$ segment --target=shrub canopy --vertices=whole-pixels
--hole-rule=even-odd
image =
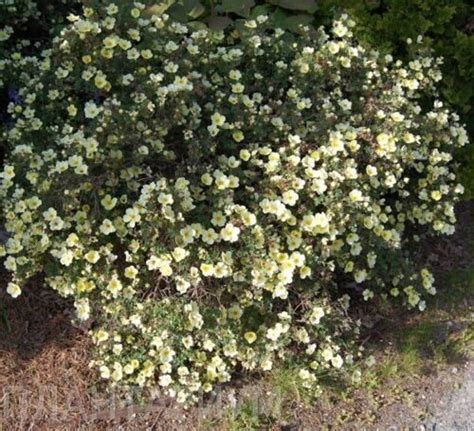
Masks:
[[[78,319],[95,321],[97,326],[91,333],[98,355],[93,364],[111,384],[148,386],[156,384],[183,402],[221,382],[228,381],[237,369],[269,370],[278,359],[291,358],[297,363],[302,386],[316,385],[319,371],[353,362],[350,352],[344,349],[344,335],[358,328],[347,316],[348,298],[345,287],[367,299],[377,295],[396,297],[410,306],[424,308],[424,297],[435,292],[429,270],[415,271],[407,251],[410,243],[426,232],[453,233],[455,220],[453,206],[461,190],[452,171],[452,150],[468,141],[464,129],[440,101],[426,102],[436,95],[435,83],[441,79],[437,61],[421,54],[407,65],[363,48],[352,39],[352,21],[345,16],[333,23],[331,34],[305,29],[300,37],[271,27],[264,15],[246,22],[239,31],[193,30],[138,4],[113,5],[83,11],[56,39],[53,48],[32,61],[33,68],[8,109],[14,124],[4,135],[10,150],[0,190],[3,213],[10,238],[2,251],[12,278],[7,291],[17,297],[25,281],[43,272],[46,285],[74,301]]]

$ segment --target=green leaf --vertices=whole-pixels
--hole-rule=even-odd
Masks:
[[[293,32],[298,32],[300,26],[310,24],[313,20],[313,16],[307,14],[303,14],[291,15],[286,13],[281,9],[277,9],[273,15],[272,19],[275,24],[275,26],[292,31]]]
[[[305,11],[313,13],[317,10],[317,5],[315,0],[267,0],[267,2],[285,9],[300,11]]]
[[[199,5],[197,6],[189,12],[188,11],[188,15],[195,19],[202,15],[206,12],[206,8],[201,4],[197,4]]]
[[[188,13],[191,11],[200,4],[200,1],[198,0],[183,0],[183,5]]]
[[[222,16],[211,16],[207,21],[209,27],[213,30],[214,30],[218,31],[223,30],[231,24],[232,24],[232,20],[230,18]]]
[[[191,30],[196,31],[201,30],[205,30],[209,27],[203,22],[198,20],[194,21],[191,21],[187,23],[187,25]]]
[[[169,14],[171,18],[177,21],[184,23],[188,21],[188,15],[186,9],[183,5],[179,4],[175,4],[173,5],[167,9],[167,14]]]
[[[261,15],[268,15],[269,13],[269,7],[265,5],[261,5],[254,7],[251,12],[251,18],[256,18]]]
[[[285,21],[286,28],[290,30],[295,32],[299,30],[300,26],[304,26],[310,24],[313,20],[313,16],[306,14],[298,14],[300,15],[295,15],[287,17]]]
[[[250,9],[255,5],[255,0],[223,0],[222,4],[224,12],[233,13],[246,17],[248,17],[250,13]]]
[[[272,20],[275,26],[286,30],[286,26],[285,22],[288,16],[282,9],[278,9],[273,13],[272,17]]]
[[[161,15],[171,7],[176,1],[177,0],[163,0],[159,3],[153,5],[145,9],[144,13],[143,14],[144,17],[148,18],[154,15]]]
[[[205,13],[206,9],[199,0],[183,0],[183,5],[186,11],[189,16],[195,19],[202,15],[204,13]]]

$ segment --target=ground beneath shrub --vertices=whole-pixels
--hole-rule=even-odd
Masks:
[[[243,378],[236,383],[221,389],[213,399],[204,401],[199,406],[186,410],[167,400],[158,400],[145,406],[136,404],[122,405],[113,392],[105,393],[93,385],[97,378],[88,366],[90,360],[87,334],[70,324],[70,306],[52,293],[39,289],[39,281],[31,283],[20,298],[12,300],[0,288],[0,430],[89,430],[121,429],[125,430],[222,429],[273,429],[277,430],[352,429],[402,429],[412,427],[440,430],[467,430],[474,426],[474,360],[472,353],[474,311],[474,253],[470,243],[474,238],[474,201],[458,207],[459,225],[456,234],[448,240],[434,241],[427,246],[427,257],[437,272],[440,294],[428,314],[408,313],[375,319],[367,344],[373,352],[379,367],[364,378],[362,387],[343,392],[327,385],[324,396],[312,406],[308,406],[296,391],[276,385],[270,380]]]

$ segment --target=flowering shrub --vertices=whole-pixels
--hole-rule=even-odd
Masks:
[[[376,295],[395,297],[413,307],[424,308],[424,296],[435,293],[431,272],[412,268],[407,246],[422,233],[451,234],[455,220],[453,205],[462,189],[451,170],[453,148],[464,145],[467,139],[456,115],[447,111],[439,101],[425,107],[425,95],[436,95],[434,84],[442,78],[435,60],[422,56],[406,65],[362,48],[352,38],[352,21],[344,16],[333,24],[331,37],[322,30],[305,32],[299,37],[269,27],[265,15],[245,22],[240,31],[214,32],[171,22],[139,3],[126,2],[85,9],[57,39],[52,50],[37,62],[38,69],[8,108],[15,124],[4,134],[10,150],[1,185],[2,208],[9,239],[2,252],[12,279],[6,290],[16,298],[27,278],[43,272],[45,284],[66,297],[73,297],[78,319],[96,321],[91,334],[98,354],[92,365],[113,385],[149,387],[158,384],[162,391],[188,402],[199,390],[210,391],[216,383],[228,381],[236,370],[269,370],[277,361],[290,358],[299,364],[302,386],[315,387],[320,370],[341,367],[353,359],[343,342],[358,326],[347,317],[349,296],[342,291],[345,286],[369,299]]]
[[[38,60],[43,54],[37,54],[49,47],[54,36],[64,24],[65,18],[70,12],[78,8],[79,0],[51,0],[47,2],[40,0],[0,0],[0,133],[2,133],[2,128],[9,124],[10,119],[6,112],[6,106],[10,100],[18,100],[17,89],[30,79],[30,74],[34,75],[37,71]],[[0,162],[3,162],[3,148],[0,148]]]
[[[13,46],[17,51],[34,45],[38,47],[42,41],[42,37],[46,34],[54,33],[56,27],[63,23],[66,15],[72,10],[77,8],[80,3],[79,0],[51,0],[47,2],[43,0],[0,0],[0,51],[3,55],[11,53]]]
[[[31,45],[31,41],[22,39],[16,40],[15,36],[22,30],[24,30],[29,20],[38,19],[40,14],[38,10],[36,2],[28,0],[15,2],[12,0],[0,0],[0,131],[6,119],[4,109],[9,99],[16,98],[16,95],[10,87],[9,83],[17,81],[15,74],[19,72],[15,69],[17,62],[21,57],[20,51],[24,50],[27,46]],[[3,161],[2,152],[0,147],[0,160]]]
[[[21,0],[17,1],[11,0],[0,0],[0,8],[2,15],[0,19],[0,44],[11,38],[14,33],[15,28],[24,30],[24,27],[27,21],[31,19],[38,19],[40,15],[37,3],[32,0]]]

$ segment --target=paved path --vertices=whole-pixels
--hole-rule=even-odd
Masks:
[[[439,404],[435,409],[434,416],[427,424],[426,429],[432,431],[474,431],[474,360],[471,360],[466,367],[458,371],[465,373],[460,388],[448,394],[443,395]]]

